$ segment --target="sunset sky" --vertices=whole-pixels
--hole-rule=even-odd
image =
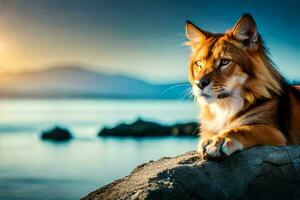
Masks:
[[[240,1],[208,1],[200,0],[196,1],[146,0],[47,0],[1,0],[0,5],[0,72],[15,72],[67,65],[77,65],[108,73],[121,73],[154,82],[170,82],[187,80],[187,62],[188,48],[181,45],[185,40],[184,25],[187,18],[203,28],[215,32],[222,32],[232,27],[238,18],[245,12],[251,13],[257,22],[259,30],[271,52],[271,56],[282,72],[291,79],[300,79],[300,65],[298,61],[300,54],[300,4],[296,1],[260,1],[256,0]]]

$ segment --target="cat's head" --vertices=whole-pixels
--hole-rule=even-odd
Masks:
[[[224,33],[213,33],[202,30],[192,23],[188,21],[186,24],[186,33],[188,40],[187,45],[190,46],[192,51],[189,64],[190,81],[193,87],[193,92],[197,99],[201,99],[208,103],[220,100],[225,100],[229,97],[238,97],[245,98],[249,101],[254,101],[255,98],[270,98],[273,93],[277,94],[281,91],[280,82],[281,76],[272,66],[271,62],[265,54],[263,45],[260,37],[258,33],[257,26],[253,18],[248,14],[244,14],[238,21],[232,29]]]

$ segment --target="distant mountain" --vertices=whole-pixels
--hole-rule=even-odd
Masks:
[[[31,97],[36,98],[111,98],[144,99],[175,99],[184,98],[185,90],[190,86],[186,84],[179,85],[177,84],[151,84],[141,80],[121,75],[111,75],[100,73],[77,67],[62,67],[60,68],[52,68],[42,71],[30,72],[0,76],[0,97],[21,98]]]

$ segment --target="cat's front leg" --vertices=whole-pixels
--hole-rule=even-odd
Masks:
[[[235,152],[239,150],[242,150],[244,147],[242,143],[235,139],[230,138],[223,135],[216,135],[202,142],[203,149],[201,153],[203,158],[205,159],[214,158],[219,158],[228,156]]]
[[[286,144],[286,140],[281,132],[277,129],[270,126],[261,124],[255,125],[247,125],[227,130],[220,133],[209,138],[207,138],[201,142],[202,152],[203,158],[217,158],[229,156],[235,152],[243,149],[257,145],[274,145],[278,146]]]

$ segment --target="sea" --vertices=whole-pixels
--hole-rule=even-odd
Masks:
[[[7,200],[68,200],[79,199],[85,196],[90,192],[124,176],[128,175],[134,168],[146,162],[164,157],[171,157],[191,150],[195,150],[197,145],[197,138],[177,137],[118,138],[114,137],[101,138],[96,135],[104,127],[113,127],[121,123],[130,123],[139,118],[161,123],[166,125],[170,124],[197,121],[198,106],[190,101],[128,100],[71,99],[58,100],[54,99],[48,100],[26,99],[1,99],[0,104],[0,200]],[[75,138],[67,142],[58,143],[40,140],[42,131],[50,129],[55,126],[61,126],[70,130]]]

